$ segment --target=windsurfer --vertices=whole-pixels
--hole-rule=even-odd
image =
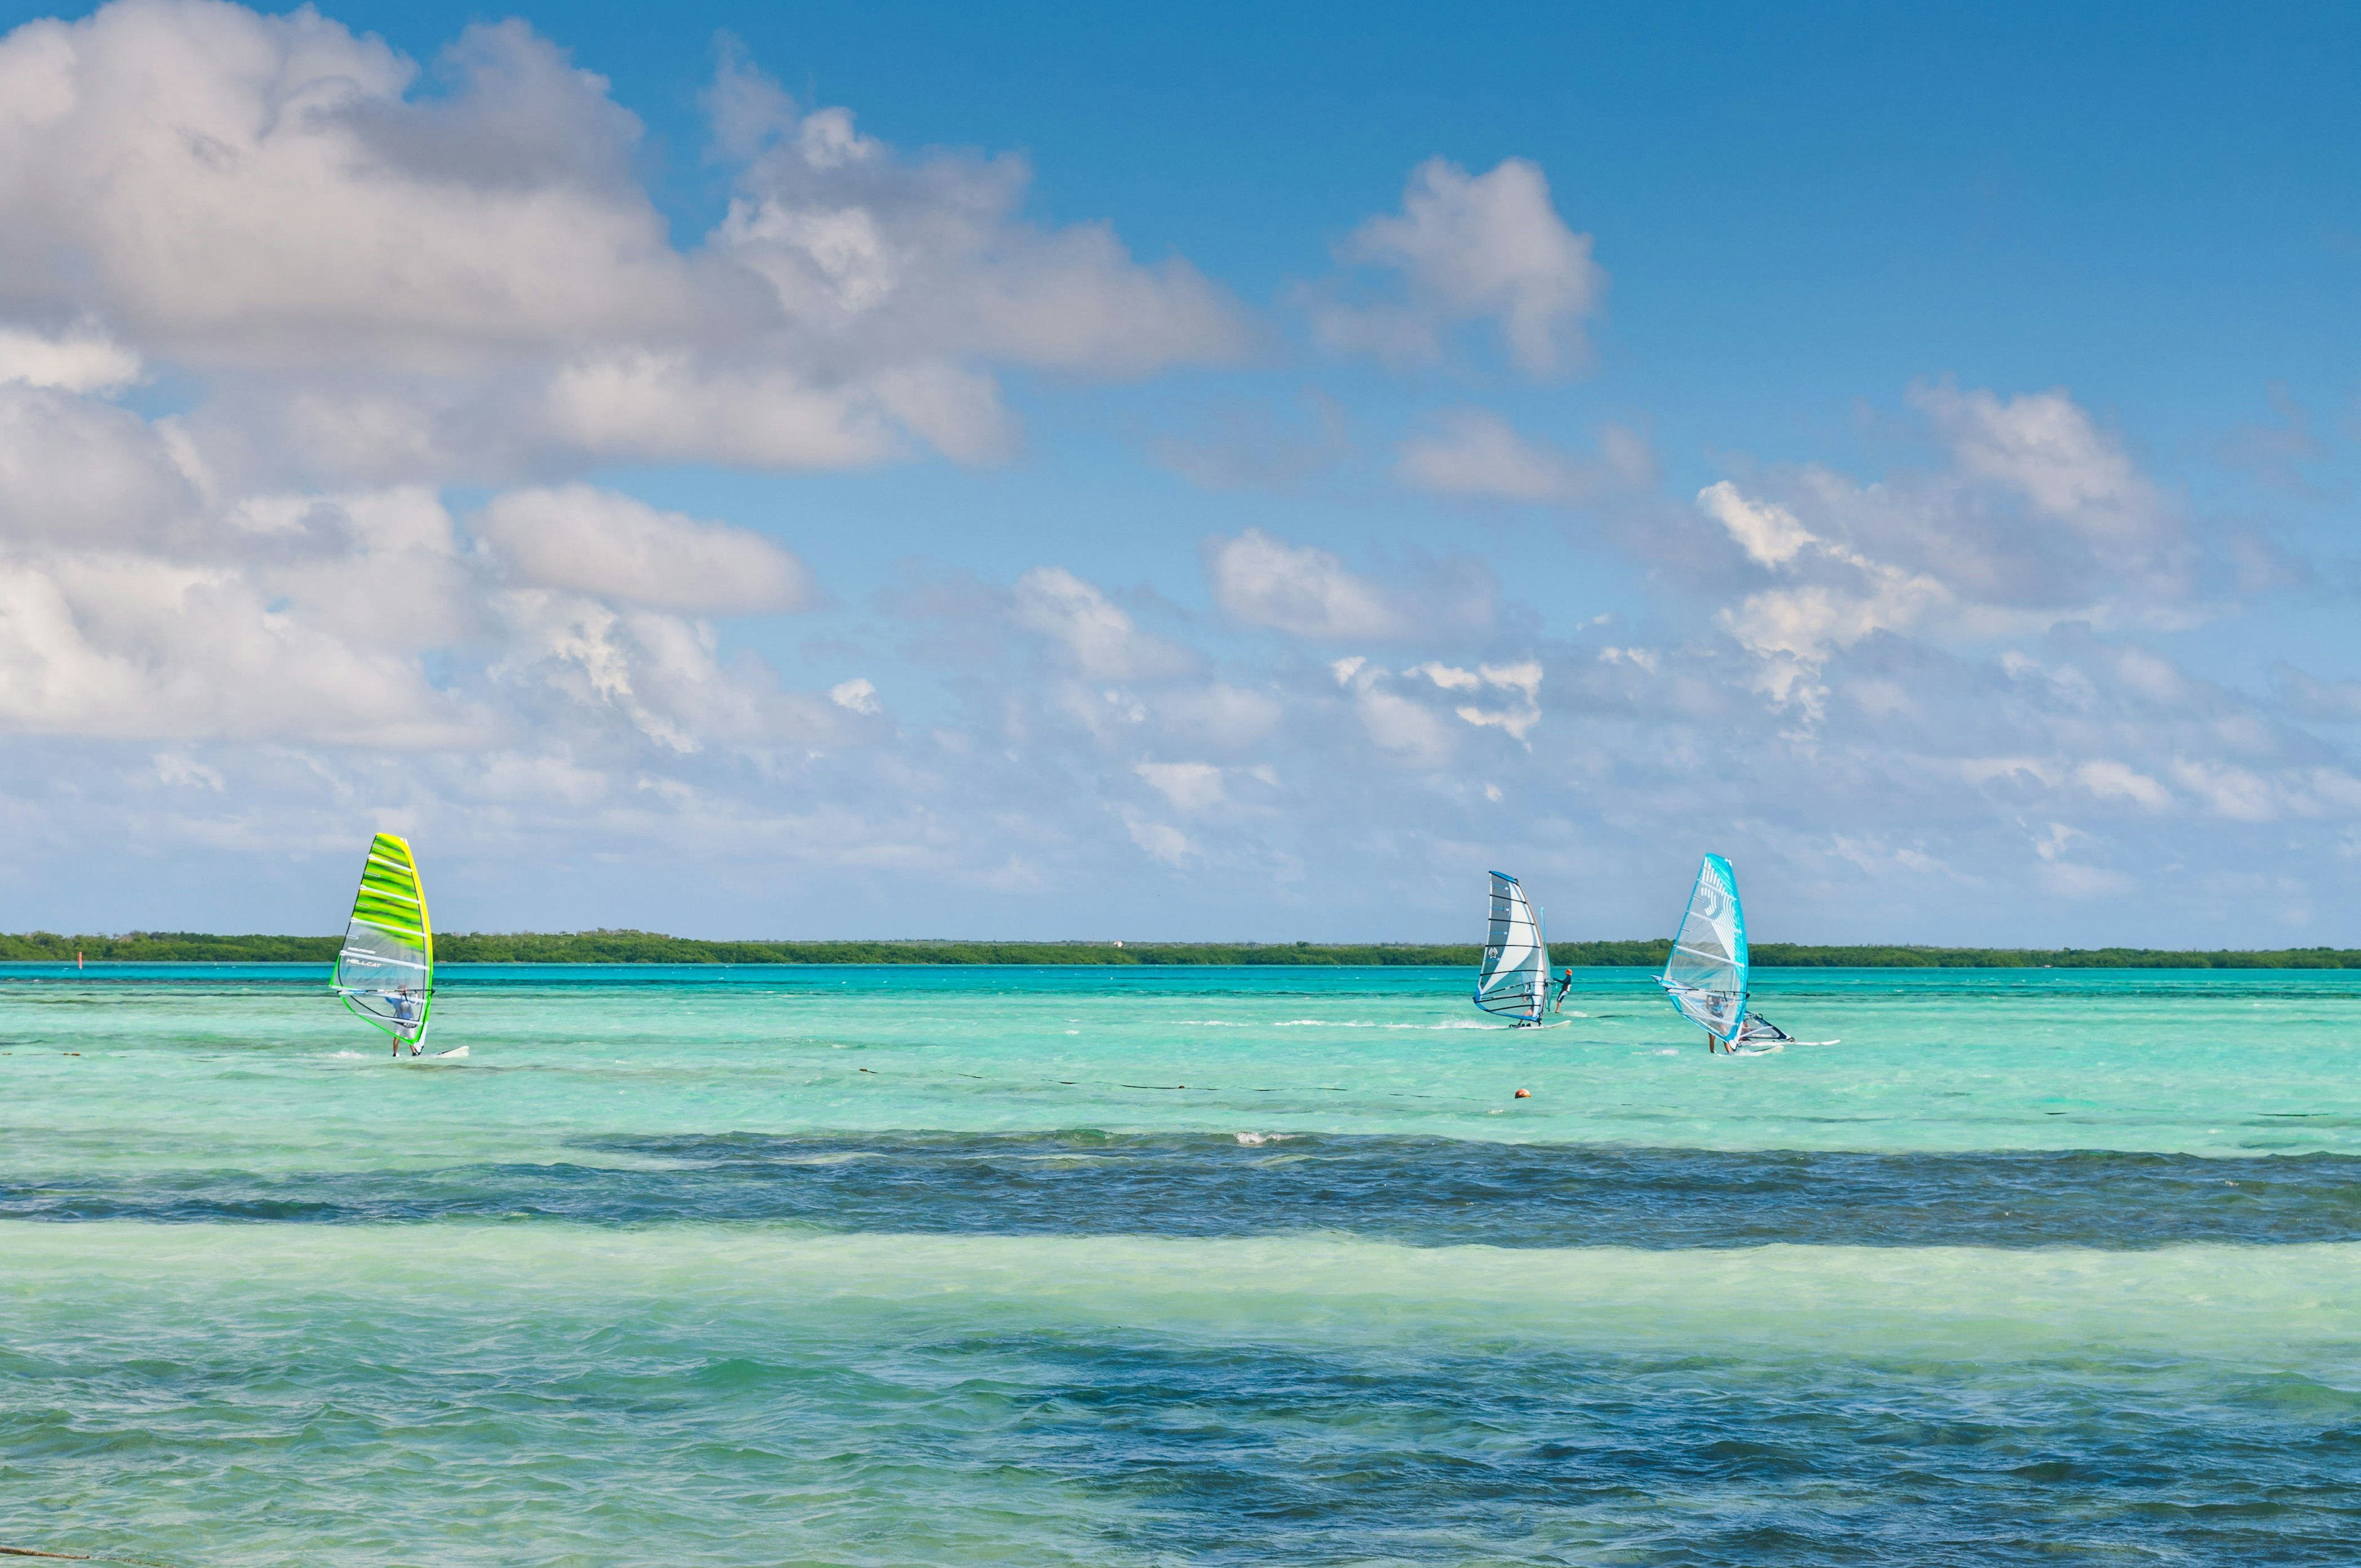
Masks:
[[[1551,969],[1540,911],[1532,905],[1514,877],[1495,871],[1491,874],[1490,924],[1474,997],[1475,1004],[1489,1013],[1511,1019],[1516,1027],[1530,1027],[1542,1024],[1549,1011]]]
[[[394,992],[390,998],[391,1013],[396,1025],[394,1054],[399,1057],[401,1045],[406,1041],[410,1046],[412,1056],[418,1055],[418,1042],[412,1031],[416,1018],[417,1005],[409,987],[404,986]]]
[[[1559,1011],[1565,999],[1570,991],[1573,981],[1573,971],[1571,967],[1566,967],[1564,970],[1561,978],[1558,982],[1556,993],[1550,1003],[1550,1010],[1554,1014]]]

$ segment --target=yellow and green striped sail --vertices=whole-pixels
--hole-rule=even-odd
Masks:
[[[332,982],[352,1012],[414,1048],[427,1032],[433,992],[433,938],[422,886],[409,844],[401,837],[379,833],[371,843]]]

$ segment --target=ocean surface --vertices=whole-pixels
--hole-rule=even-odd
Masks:
[[[163,1564],[2352,1563],[2361,1544],[2361,972],[1771,970],[1758,1005],[1807,1045],[1737,1059],[1708,1054],[1639,970],[1579,970],[1565,1026],[1517,1032],[1473,1011],[1461,971],[1387,970],[445,967],[428,1047],[466,1056],[400,1063],[301,966],[0,967],[0,1545]]]

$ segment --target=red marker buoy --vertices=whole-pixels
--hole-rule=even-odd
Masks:
[[[1531,1097],[1531,1092],[1528,1089],[1519,1088],[1514,1092],[1514,1098],[1522,1099]]]

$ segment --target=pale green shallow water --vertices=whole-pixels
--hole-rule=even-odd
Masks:
[[[448,975],[434,1043],[464,1061],[397,1068],[293,970],[192,970],[100,977],[23,968],[0,983],[0,1542],[198,1563],[2345,1562],[2361,1530],[2361,983],[2340,973],[1789,971],[1767,977],[1762,1005],[1795,1035],[1842,1042],[1737,1061],[1708,1057],[1636,973],[1581,975],[1567,1029],[1477,1028],[1458,974],[1359,970],[486,970]]]
[[[377,1037],[280,970],[187,970],[181,984],[48,982],[0,990],[0,1038],[21,1131],[0,1158],[36,1167],[64,1139],[76,1164],[170,1164],[227,1154],[239,1163],[295,1166],[551,1150],[587,1132],[1126,1129],[1293,1130],[1733,1149],[2107,1148],[2207,1153],[2361,1152],[2361,971],[1770,971],[1757,996],[1795,1035],[1841,1042],[1734,1061],[1708,1057],[1637,971],[1580,970],[1565,1028],[1505,1030],[1463,1004],[1464,979],[1448,971],[1272,970],[638,970],[569,975],[562,969],[451,968],[436,1011],[436,1048],[469,1045],[468,1071],[435,1077],[377,1072]]]

